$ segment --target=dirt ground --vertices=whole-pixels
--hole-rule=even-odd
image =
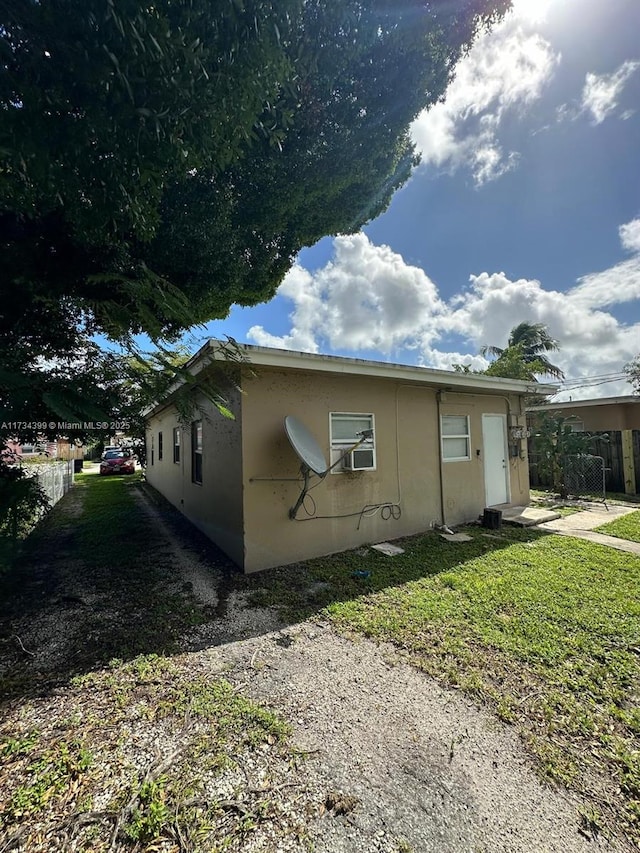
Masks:
[[[280,851],[311,850],[322,853],[532,853],[625,850],[624,842],[610,842],[584,832],[579,817],[580,802],[562,790],[543,785],[536,776],[515,731],[455,691],[445,689],[404,661],[400,651],[359,638],[340,635],[321,617],[295,625],[284,625],[272,609],[250,607],[241,583],[236,584],[226,561],[174,513],[138,488],[135,507],[146,536],[149,561],[165,569],[166,591],[189,590],[206,616],[198,625],[184,625],[173,660],[181,672],[206,679],[224,676],[239,693],[274,710],[292,725],[291,746],[305,758],[293,768],[275,767],[281,814],[294,815],[306,834],[257,833],[246,850]],[[112,630],[123,621],[124,605],[99,588],[74,554],[63,526],[48,551],[26,566],[25,582],[14,602],[5,602],[0,627],[0,673],[11,688],[3,703],[3,726],[27,725],[29,714],[45,716],[71,701],[70,675],[91,670],[91,659],[81,654],[86,636]],[[28,850],[9,832],[0,841],[0,850]],[[79,495],[64,498],[69,520],[82,511]],[[77,850],[68,839],[49,849]],[[131,728],[132,745],[142,735]],[[188,849],[160,845],[157,850]]]
[[[558,790],[543,786],[533,773],[515,732],[455,692],[442,688],[403,661],[392,647],[377,647],[367,640],[337,636],[329,624],[308,622],[255,638],[203,650],[195,655],[197,668],[226,671],[226,677],[243,686],[245,694],[278,708],[293,725],[296,744],[310,753],[305,765],[305,781],[321,800],[326,790],[338,790],[360,801],[348,818],[321,818],[310,826],[318,853],[394,853],[402,849],[425,852],[471,853],[581,851],[617,848],[579,834],[576,802]]]

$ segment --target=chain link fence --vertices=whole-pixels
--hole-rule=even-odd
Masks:
[[[74,461],[72,459],[43,465],[34,465],[33,470],[29,470],[29,474],[34,477],[49,499],[51,506],[55,505],[69,490],[73,484],[74,478]]]
[[[560,474],[567,494],[573,497],[582,497],[606,502],[606,475],[609,470],[606,466],[604,457],[590,454],[566,455],[560,459],[560,470],[556,471],[556,475]],[[554,488],[553,467],[548,459],[544,458],[541,454],[530,454],[529,458],[530,476],[530,483],[533,488]]]
[[[578,497],[588,497],[606,502],[605,462],[603,457],[588,454],[569,455],[563,458],[564,483],[568,494]]]

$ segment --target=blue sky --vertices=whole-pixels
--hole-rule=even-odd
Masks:
[[[562,348],[553,360],[565,370],[568,380],[564,397],[608,396],[632,391],[624,381],[596,384],[599,376],[620,375],[623,366],[640,351],[640,2],[627,0],[516,0],[513,11],[492,33],[482,35],[459,67],[444,102],[417,118],[411,131],[423,160],[407,185],[395,196],[388,210],[356,235],[329,238],[302,252],[272,302],[250,309],[233,308],[227,320],[209,323],[206,335],[231,335],[241,342],[444,368],[463,361],[479,368],[487,364],[477,353],[484,343],[504,346],[510,329],[523,320],[545,323]]]

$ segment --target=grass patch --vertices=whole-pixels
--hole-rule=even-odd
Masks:
[[[447,684],[454,685],[490,704],[499,717],[518,726],[543,775],[580,791],[602,824],[640,843],[640,558],[580,540],[516,530],[490,536],[470,527],[471,543],[452,545],[431,534],[402,541],[405,553],[392,559],[364,549],[312,562],[287,573],[282,569],[255,595],[258,602],[280,603],[288,614],[306,615],[319,605],[339,627],[400,646],[415,665]]]
[[[634,511],[596,528],[596,531],[602,533],[630,541],[636,542],[640,542],[640,511]]]
[[[57,606],[74,611],[71,616],[66,613],[66,643],[70,650],[69,661],[59,662],[56,675],[63,677],[105,664],[113,658],[128,659],[151,652],[167,654],[177,650],[179,639],[188,629],[206,620],[210,614],[196,599],[191,588],[179,582],[172,549],[159,534],[150,535],[148,518],[139,497],[141,475],[102,477],[94,473],[77,474],[74,487],[52,510],[26,542],[23,555],[3,578],[0,593],[5,611],[17,618],[35,623],[43,619],[43,610]],[[11,684],[11,679],[22,671],[19,654],[13,671],[7,670],[0,686],[11,696],[23,690],[21,683]],[[53,673],[47,672],[42,678],[50,678]]]
[[[298,753],[288,746],[289,726],[268,709],[243,698],[228,682],[189,668],[182,662],[151,654],[126,663],[114,661],[110,668],[74,679],[69,690],[50,700],[32,700],[0,728],[0,803],[0,829],[5,838],[34,853],[55,849],[110,850],[206,850],[241,849],[255,842],[261,850],[260,834],[304,834],[289,805],[281,803],[283,789],[296,786],[289,774],[298,761]],[[41,720],[40,729],[28,728],[32,719]]]
[[[606,498],[608,503],[623,504],[636,504],[640,503],[640,495],[631,495],[623,493],[606,492]]]

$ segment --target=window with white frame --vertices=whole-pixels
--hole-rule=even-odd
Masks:
[[[191,431],[192,467],[192,482],[198,484],[202,484],[203,480],[203,441],[202,420],[192,421]]]
[[[441,422],[442,448],[442,459],[445,461],[464,461],[470,459],[470,432],[469,417],[466,415],[441,415]]]
[[[344,458],[342,465],[336,467],[333,471],[354,470],[376,470],[375,423],[373,414],[333,412],[330,415],[330,441],[331,465],[335,464],[344,454],[360,442],[358,446]]]
[[[180,433],[180,427],[173,428],[173,462],[179,465],[180,461],[180,450],[181,446],[180,441],[181,436]]]

